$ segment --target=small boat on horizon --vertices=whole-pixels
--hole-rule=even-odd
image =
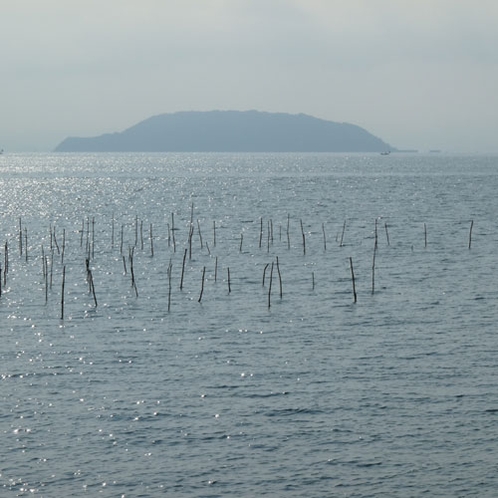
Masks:
[[[388,155],[392,152],[390,151],[384,151],[379,154],[383,155]]]

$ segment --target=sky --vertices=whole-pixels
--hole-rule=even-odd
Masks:
[[[0,147],[8,151],[50,151],[67,136],[91,136],[121,131],[153,115],[192,110],[251,110],[308,114],[322,119],[358,125],[397,148],[457,152],[498,152],[498,1],[492,0],[16,0],[0,0]]]

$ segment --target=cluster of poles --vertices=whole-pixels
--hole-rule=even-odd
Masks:
[[[166,272],[168,285],[167,298],[167,312],[171,311],[173,255],[182,247],[183,250],[179,289],[183,290],[187,260],[192,259],[194,234],[197,233],[201,250],[205,249],[209,256],[217,244],[217,232],[219,228],[214,220],[212,226],[212,248],[203,236],[199,219],[194,224],[194,207],[192,203],[189,219],[186,223],[187,240],[178,245],[174,212],[166,223],[167,235],[160,240],[170,250],[170,258]],[[145,251],[147,244],[151,259],[155,256],[155,241],[152,222],[144,231],[144,222],[136,216],[133,225],[134,243],[125,240],[125,223],[116,228],[116,221],[113,213],[111,222],[110,245],[113,254],[119,247],[123,268],[123,275],[130,275],[130,286],[136,298],[140,297],[135,275],[135,250]],[[65,261],[67,244],[66,228],[58,235],[55,225],[49,225],[48,239],[46,235],[42,238],[48,247],[40,243],[41,269],[46,304],[54,282],[54,268],[57,263],[56,254],[60,262],[59,266],[61,278],[60,320],[65,319],[66,271]],[[99,307],[91,262],[95,259],[96,239],[96,225],[95,218],[82,219],[80,230],[72,230],[79,235],[79,255],[84,260],[86,284],[94,306]],[[274,282],[278,281],[279,297],[283,298],[283,286],[282,275],[278,255],[273,261],[264,266],[262,277],[263,288],[268,281],[267,296],[267,307],[271,308]],[[19,258],[27,262],[32,259],[36,244],[30,243],[28,228],[20,217],[18,224],[18,232]],[[261,216],[259,220],[259,230],[257,242],[258,249],[269,252],[274,240],[274,227],[271,218],[265,222]],[[9,269],[9,241],[5,241],[3,265],[0,261],[0,299],[8,283]],[[375,292],[376,257],[378,249],[379,219],[375,219],[371,271],[371,294]],[[279,239],[284,240],[283,231],[284,229],[287,248],[291,250],[290,215],[287,215],[286,226],[279,225]],[[353,302],[357,302],[356,284],[353,258],[349,257]],[[302,254],[307,255],[307,235],[301,218],[299,222]],[[347,223],[344,221],[341,232],[336,235],[336,242],[340,247],[344,246],[344,242]],[[198,302],[202,302],[206,277],[206,266],[203,266]],[[324,223],[322,223],[323,251],[327,251],[327,237]],[[226,278],[229,295],[232,291],[231,284],[230,268],[226,267]],[[470,224],[468,239],[468,250],[472,247],[473,219]],[[244,234],[241,232],[237,250],[242,254],[244,246]],[[390,245],[389,226],[384,222],[384,228],[387,244]],[[218,256],[215,257],[214,281],[218,279]],[[427,248],[427,227],[424,222],[424,243]],[[312,286],[315,287],[315,277],[312,271]],[[125,252],[126,242],[128,246]]]

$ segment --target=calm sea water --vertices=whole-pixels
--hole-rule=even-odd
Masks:
[[[497,334],[498,266],[498,156],[400,155],[193,154],[67,154],[7,154],[0,157],[0,252],[2,291],[0,299],[0,483],[2,496],[193,496],[494,497],[498,488],[498,338]],[[356,304],[353,295],[351,262],[355,276]]]

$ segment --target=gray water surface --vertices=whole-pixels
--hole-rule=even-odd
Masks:
[[[497,376],[498,156],[277,154],[9,154],[0,156],[0,211],[2,286],[0,301],[0,482],[3,496],[342,496],[346,497],[425,496],[497,496],[498,381]],[[357,300],[354,304],[350,262],[354,269]],[[96,296],[88,282],[87,258]],[[132,286],[131,263],[137,287]]]

